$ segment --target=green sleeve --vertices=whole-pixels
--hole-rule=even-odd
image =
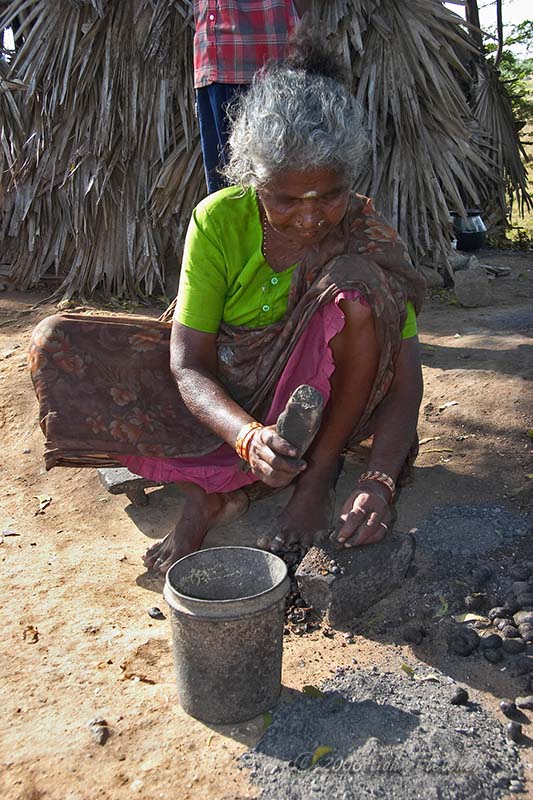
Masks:
[[[220,246],[220,238],[217,234],[216,228],[207,211],[199,206],[193,213],[186,236],[175,314],[177,321],[188,327],[207,333],[217,333],[222,319],[225,300],[227,292],[227,275],[226,260]]]
[[[411,338],[417,335],[418,332],[416,316],[414,307],[411,301],[407,301],[406,307],[407,313],[406,319],[402,330],[401,337],[403,339]]]

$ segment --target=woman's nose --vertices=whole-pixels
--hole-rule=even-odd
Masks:
[[[321,218],[320,213],[316,210],[305,210],[300,213],[299,217],[301,224],[302,228],[307,231],[316,229]]]

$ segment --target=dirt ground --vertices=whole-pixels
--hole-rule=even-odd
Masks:
[[[152,619],[147,612],[154,605],[166,610],[161,594],[162,581],[145,572],[140,559],[148,544],[168,530],[181,502],[173,487],[153,490],[148,508],[133,508],[124,496],[113,497],[105,493],[94,470],[43,470],[42,438],[37,421],[37,407],[27,372],[25,354],[31,330],[40,319],[57,309],[48,301],[44,290],[27,294],[7,292],[0,295],[0,423],[3,445],[0,503],[0,557],[3,591],[2,681],[3,685],[0,766],[0,796],[5,800],[120,800],[131,797],[230,800],[258,795],[234,759],[261,736],[263,718],[237,726],[208,726],[187,717],[178,705],[173,674],[169,621]],[[512,274],[492,281],[493,301],[487,308],[460,309],[449,292],[434,292],[419,318],[425,385],[419,432],[422,443],[413,482],[400,499],[398,529],[406,531],[419,525],[435,506],[465,503],[499,503],[515,513],[532,513],[533,489],[531,454],[532,404],[533,254],[486,252],[480,260],[511,267]],[[337,667],[354,663],[400,671],[402,664],[433,663],[432,654],[386,637],[358,635],[350,645],[339,631],[331,639],[318,630],[305,636],[285,636],[282,703],[306,684],[317,684]],[[470,667],[470,659],[459,659],[448,668],[502,724],[505,720],[498,710],[501,688],[493,676],[494,665]],[[258,510],[230,526],[210,534],[205,544],[255,544]],[[97,715],[107,721],[111,736],[103,746],[95,742],[88,724]],[[358,465],[351,461],[339,486],[339,498],[347,492]],[[264,502],[259,514],[263,521],[275,513],[278,497]],[[531,778],[532,750],[522,749],[526,777]],[[530,779],[524,796],[533,797]]]

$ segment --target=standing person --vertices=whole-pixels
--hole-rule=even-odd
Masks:
[[[298,20],[310,5],[311,0],[194,0],[195,35],[194,40],[194,83],[196,91],[198,121],[208,192],[211,193],[227,185],[220,171],[227,161],[228,119],[226,112],[228,106],[238,93],[245,91],[255,72],[270,61],[279,61],[285,54],[288,39]]]
[[[46,435],[46,465],[94,466],[120,464],[156,482],[176,482],[187,499],[173,531],[145,554],[145,566],[164,572],[179,558],[201,547],[207,530],[243,510],[261,483],[273,488],[293,485],[293,492],[279,518],[272,521],[272,540],[260,544],[275,549],[317,542],[332,526],[333,497],[339,459],[344,447],[374,435],[368,461],[345,503],[336,539],[347,548],[381,540],[391,526],[396,483],[415,439],[422,384],[415,313],[423,298],[424,282],[412,266],[398,234],[376,211],[370,199],[354,193],[369,150],[360,107],[342,77],[342,67],[313,40],[302,41],[284,64],[272,64],[258,74],[240,101],[232,129],[227,176],[232,185],[205,198],[194,211],[189,225],[172,324],[129,316],[88,317],[72,314],[45,319],[34,332],[29,363],[40,404],[40,420]],[[307,383],[322,394],[325,410],[317,436],[302,460],[276,430],[276,422],[295,387]]]

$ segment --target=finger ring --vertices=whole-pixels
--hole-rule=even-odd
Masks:
[[[386,523],[380,522],[379,524],[387,530],[388,530],[388,525],[384,524]]]

